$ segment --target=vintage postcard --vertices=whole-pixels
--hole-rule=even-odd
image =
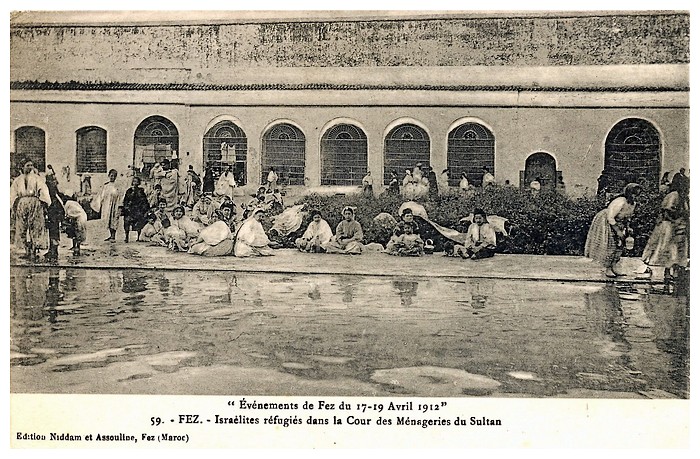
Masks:
[[[558,447],[687,448],[690,443],[690,10],[563,11],[370,10],[188,11],[11,11],[9,25],[9,199],[10,444],[11,448],[157,448]]]

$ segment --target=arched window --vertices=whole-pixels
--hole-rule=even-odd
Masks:
[[[217,178],[226,166],[231,166],[234,174],[237,185],[246,185],[247,163],[247,138],[243,130],[237,125],[231,121],[225,120],[219,122],[207,131],[203,140],[203,162],[205,169],[209,167]]]
[[[179,153],[179,137],[177,129],[171,121],[161,116],[151,116],[140,123],[135,132],[134,137],[134,166],[137,170],[142,168],[144,174],[147,175],[152,167],[156,162],[160,162],[164,159],[172,159],[174,153]]]
[[[555,158],[549,154],[544,152],[538,152],[532,154],[526,159],[521,188],[527,189],[532,181],[538,180],[541,186],[541,191],[552,191],[556,189],[558,181],[558,176],[556,162]]]
[[[305,137],[301,130],[290,124],[285,123],[275,125],[264,134],[262,148],[262,174],[261,183],[265,183],[270,167],[274,168],[279,178],[280,183],[288,185],[304,185],[305,171]]]
[[[15,129],[15,162],[30,158],[39,172],[45,171],[46,165],[45,132],[40,128],[33,126],[28,126]],[[13,164],[17,176],[19,173],[18,164]]]
[[[94,126],[80,128],[76,133],[76,173],[107,173],[107,133],[104,129]]]
[[[387,135],[385,139],[384,160],[384,184],[389,184],[391,177],[391,171],[395,170],[400,178],[403,174],[403,171],[413,169],[417,163],[422,163],[424,167],[429,166],[430,160],[430,140],[427,132],[418,126],[411,124],[402,124],[392,129]]]
[[[657,187],[659,182],[661,146],[659,133],[650,122],[636,118],[628,118],[617,123],[608,134],[605,144],[605,160],[603,174],[606,178],[609,185],[609,191],[615,192],[621,190],[627,182],[635,182],[652,187]]]
[[[470,122],[461,125],[452,130],[448,135],[447,165],[449,170],[449,186],[458,186],[461,179],[462,173],[466,173],[470,184],[480,185],[483,177],[482,167],[486,166],[495,175],[494,163],[495,153],[495,139],[490,130],[480,124]]]
[[[360,185],[367,170],[367,137],[363,130],[353,125],[347,124],[338,124],[327,130],[321,140],[321,185],[330,185],[349,186]]]

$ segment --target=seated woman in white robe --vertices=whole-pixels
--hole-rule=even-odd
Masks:
[[[234,256],[239,257],[264,256],[273,256],[272,249],[267,245],[271,242],[265,233],[262,225],[260,221],[264,215],[263,209],[254,209],[250,217],[244,221],[237,233],[234,246]]]
[[[183,206],[179,205],[172,211],[172,216],[171,225],[164,230],[165,239],[170,249],[176,251],[188,251],[191,240],[196,239],[201,228],[199,224],[194,222],[185,215],[185,211]]]
[[[201,230],[197,238],[188,250],[188,253],[205,256],[221,256],[230,255],[233,250],[233,236],[227,223],[223,220],[223,216],[222,212],[217,210],[212,214],[210,225]]]
[[[330,241],[322,246],[328,253],[352,254],[351,255],[361,254],[363,249],[362,241],[363,237],[363,232],[360,224],[354,219],[355,213],[354,209],[346,206],[343,210],[343,219],[338,225],[336,229],[336,234],[332,237]]]
[[[311,211],[312,220],[307,229],[301,237],[295,240],[295,244],[298,249],[303,252],[310,252],[317,253],[324,252],[323,245],[328,243],[333,236],[332,230],[327,222],[323,219],[321,213],[317,210]]]

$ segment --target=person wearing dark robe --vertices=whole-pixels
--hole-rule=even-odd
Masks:
[[[202,181],[202,193],[205,194],[210,193],[208,194],[213,194],[215,186],[215,180],[213,172],[211,167],[207,167]]]
[[[132,180],[132,186],[126,191],[123,199],[122,210],[123,220],[125,235],[125,242],[129,243],[129,234],[132,230],[137,232],[137,241],[140,240],[140,233],[146,223],[146,215],[150,209],[150,204],[143,188],[140,187],[141,181],[139,177],[135,176]]]
[[[58,188],[58,183],[55,174],[47,174],[45,179],[51,201],[47,208],[46,226],[48,230],[49,240],[49,247],[48,252],[44,255],[46,261],[55,262],[58,260],[58,249],[60,241],[60,230],[61,224],[65,218],[65,212]]]
[[[428,194],[430,198],[436,198],[439,193],[438,181],[437,176],[432,167],[430,167],[428,174],[428,181],[429,187]]]
[[[392,169],[391,174],[391,176],[387,192],[390,195],[394,196],[398,196],[400,192],[400,184],[398,179],[398,175],[396,171]]]

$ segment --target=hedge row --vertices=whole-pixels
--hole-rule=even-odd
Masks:
[[[604,198],[598,197],[571,198],[558,192],[542,192],[536,195],[511,187],[492,187],[476,190],[468,195],[452,190],[433,199],[420,199],[416,201],[424,206],[430,218],[440,225],[458,229],[459,220],[473,211],[475,207],[480,207],[490,215],[497,215],[507,218],[514,226],[511,236],[502,243],[501,251],[508,253],[560,255],[582,255],[589,226],[595,214],[607,204]],[[345,195],[307,195],[298,200],[297,204],[305,203],[309,208],[319,209],[333,229],[342,218],[341,211],[346,206],[357,207],[357,218],[365,233],[365,242],[377,242],[385,244],[391,233],[373,221],[374,217],[383,211],[398,218],[397,211],[406,198],[384,194],[375,198],[368,198],[358,193]],[[657,192],[645,192],[642,196],[630,225],[635,234],[635,248],[627,255],[640,256],[648,237],[655,225],[662,196]],[[436,250],[441,245],[436,240]]]

